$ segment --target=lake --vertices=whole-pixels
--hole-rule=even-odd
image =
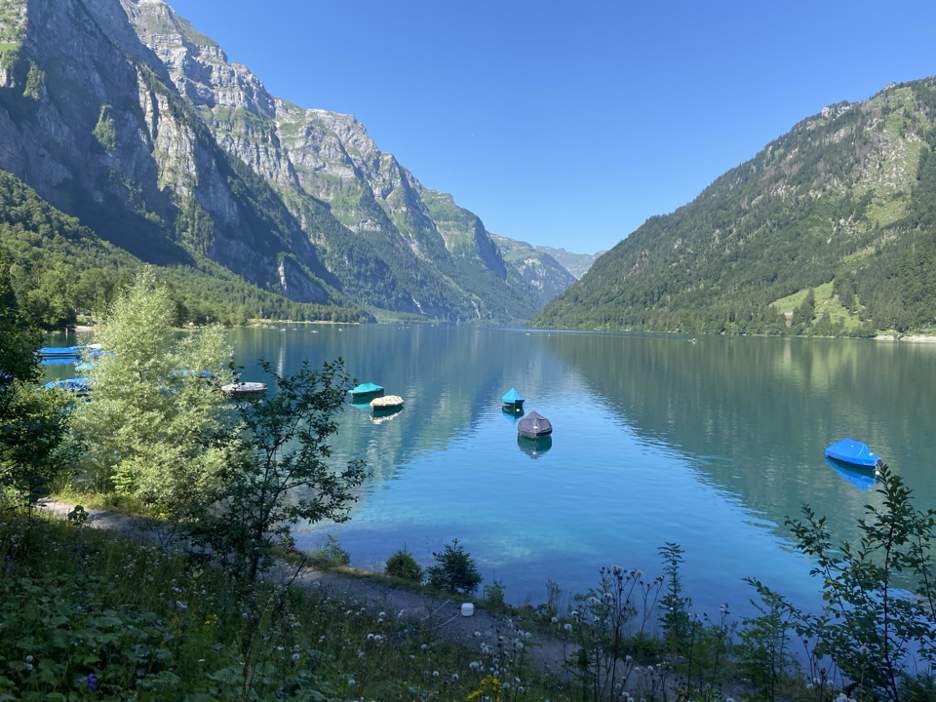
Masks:
[[[550,578],[571,594],[596,585],[600,566],[616,564],[656,576],[662,567],[657,548],[676,541],[685,549],[685,591],[697,611],[714,612],[726,601],[734,613],[748,613],[753,590],[741,580],[753,576],[805,607],[818,607],[817,585],[809,576],[810,562],[796,552],[783,521],[805,502],[827,517],[834,537],[855,539],[864,504],[878,501],[867,476],[838,470],[824,460],[824,447],[846,436],[868,443],[913,488],[917,507],[936,506],[936,482],[930,478],[929,440],[936,425],[936,345],[858,340],[699,337],[696,343],[675,336],[555,332],[460,327],[299,325],[286,329],[247,329],[230,332],[244,380],[262,380],[254,364],[259,357],[269,360],[279,372],[291,373],[306,358],[315,366],[340,356],[357,381],[378,383],[406,400],[403,411],[378,423],[368,410],[346,407],[333,443],[335,461],[364,457],[373,472],[348,523],[298,527],[298,546],[317,549],[334,532],[356,566],[373,569],[405,543],[422,565],[432,562],[431,554],[456,537],[474,557],[487,583],[500,579],[512,604],[543,603]],[[551,446],[537,451],[516,433],[516,419],[502,413],[500,397],[513,386],[526,398],[525,411],[534,410],[550,419],[554,428]],[[49,377],[70,377],[70,367],[50,366]]]

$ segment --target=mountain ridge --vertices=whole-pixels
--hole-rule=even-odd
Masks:
[[[932,154],[936,144],[936,80],[928,78],[903,84],[892,84],[862,103],[838,102],[797,123],[789,132],[768,143],[755,157],[721,175],[694,199],[670,214],[652,217],[597,261],[583,278],[549,303],[531,319],[532,326],[589,329],[636,329],[722,333],[873,334],[880,330],[908,331],[932,328],[935,299],[927,290],[936,262],[930,255],[936,230],[933,202],[936,197],[936,165]],[[806,300],[811,289],[815,300],[795,314],[785,307],[790,298]]]
[[[536,294],[513,265],[508,266],[478,216],[456,205],[453,196],[424,187],[393,155],[380,150],[354,116],[300,107],[268,93],[259,78],[241,64],[229,62],[220,46],[173,12],[163,0],[4,0],[0,8],[0,168],[23,180],[52,205],[88,225],[103,238],[151,264],[193,266],[204,258],[221,265],[250,283],[300,302],[361,307],[381,316],[416,315],[437,321],[503,323],[527,318],[537,309]]]

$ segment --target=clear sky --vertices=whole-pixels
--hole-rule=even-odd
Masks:
[[[176,11],[221,45],[230,60],[246,64],[273,94],[300,105],[356,115],[382,151],[393,153],[426,187],[452,193],[457,203],[480,216],[489,231],[525,241],[589,253],[610,248],[654,214],[664,214],[688,202],[723,172],[745,161],[800,120],[839,100],[863,101],[888,84],[936,75],[936,2],[884,0],[687,1],[415,0],[168,0]]]

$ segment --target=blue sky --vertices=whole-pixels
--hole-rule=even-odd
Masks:
[[[348,0],[327,3],[312,0],[168,0],[175,10],[220,44],[230,60],[246,64],[274,94],[300,105],[353,114],[364,124],[380,149],[391,153],[427,187],[452,193],[457,203],[479,215],[491,232],[530,242],[590,253],[613,246],[652,215],[668,213],[690,200],[722,173],[744,161],[800,120],[839,100],[863,101],[888,84],[936,75],[936,3],[893,1],[688,2],[667,0],[653,2],[464,0]]]

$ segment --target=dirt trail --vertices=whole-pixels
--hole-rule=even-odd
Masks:
[[[518,624],[508,617],[494,615],[475,606],[473,616],[461,616],[461,603],[445,599],[444,594],[432,596],[394,587],[365,577],[354,577],[307,567],[298,568],[284,562],[278,562],[266,576],[267,580],[281,582],[292,580],[294,585],[309,590],[320,590],[358,607],[365,607],[376,615],[381,611],[405,621],[426,624],[440,637],[452,642],[467,645],[478,650],[485,644],[496,648],[498,643],[509,645],[520,637]],[[88,509],[87,527],[113,531],[127,537],[168,546],[172,540],[172,533],[157,521],[95,509]],[[555,674],[562,671],[564,662],[574,651],[572,644],[534,632],[527,632],[521,638],[532,660],[545,672]],[[64,519],[74,508],[73,504],[45,500],[41,505],[54,516]]]

